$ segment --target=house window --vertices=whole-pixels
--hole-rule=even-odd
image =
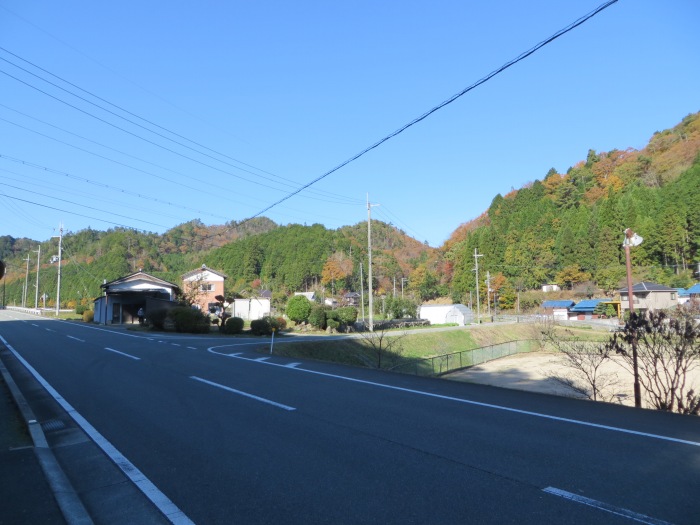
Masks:
[[[205,292],[214,291],[214,285],[210,283],[200,284],[200,291]]]
[[[676,293],[671,293],[671,300],[676,300]]]

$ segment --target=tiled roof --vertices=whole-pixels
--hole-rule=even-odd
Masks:
[[[599,303],[608,301],[605,299],[591,299],[589,300],[585,300],[581,301],[574,306],[570,311],[573,312],[593,312],[596,307]]]
[[[570,300],[546,300],[541,305],[542,308],[569,308],[575,305],[575,302]]]
[[[633,293],[644,292],[654,292],[671,291],[675,291],[675,289],[662,285],[654,283],[648,282],[641,282],[633,285],[632,289]],[[617,291],[621,293],[627,293],[629,288],[625,287]]]

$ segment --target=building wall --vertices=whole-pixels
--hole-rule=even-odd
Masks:
[[[216,295],[224,295],[224,277],[216,274],[205,269],[183,280],[183,289],[185,293],[189,293],[190,289],[194,287],[198,289],[195,300],[194,305],[204,312],[208,312],[209,304],[217,302]]]
[[[235,299],[233,303],[229,307],[229,311],[233,317],[238,317],[247,320],[257,320],[270,315],[271,311],[271,306],[269,298],[251,298],[249,299]]]

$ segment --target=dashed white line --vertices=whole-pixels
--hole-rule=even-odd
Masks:
[[[700,447],[700,441],[694,441],[663,435],[655,434],[579,420],[498,405],[438,394],[350,377],[302,368],[293,367],[292,370],[327,377],[363,384],[372,385],[377,387],[429,397],[441,399],[513,413],[594,428],[670,442],[693,446]],[[209,347],[207,351],[226,357],[231,357],[252,362],[259,362],[268,366],[287,367],[283,364],[244,357],[240,357],[241,353],[235,354],[229,354],[217,352],[213,349],[222,347]]]
[[[290,406],[278,403],[261,397],[238,390],[213,382],[200,378],[196,376],[189,376],[194,380],[213,386],[230,392],[246,397],[281,408],[288,411],[292,411],[296,410],[295,408]]]
[[[49,328],[43,328],[48,332],[55,332],[55,331]]]
[[[182,345],[175,343],[171,343],[172,346],[180,347]]]
[[[166,517],[172,523],[176,525],[194,525],[187,515],[180,509],[163,493],[132,463],[124,456],[57,392],[1,335],[0,340],[41,384],[49,393],[68,413],[73,419],[114,462],[138,488]]]
[[[105,350],[118,354],[136,360],[140,360],[141,358],[122,352],[105,346]]]
[[[193,350],[197,350],[197,347],[188,346],[185,348]]]
[[[80,342],[85,342],[85,341],[74,336],[68,335],[65,337],[67,337]]]
[[[651,525],[672,525],[668,522],[631,511],[627,509],[616,507],[603,502],[588,498],[553,487],[548,487],[542,490],[549,494],[557,496],[579,503],[620,516],[627,518],[640,523]]]
[[[30,323],[32,326],[39,327],[39,325],[34,323]]]

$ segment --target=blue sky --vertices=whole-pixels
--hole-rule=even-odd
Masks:
[[[547,0],[487,2],[448,1],[324,2],[124,1],[118,2],[0,0],[0,235],[48,240],[62,222],[66,231],[126,226],[159,233],[196,217],[210,225],[252,217],[599,6],[604,0]],[[642,148],[654,132],[674,126],[686,115],[700,110],[700,43],[697,38],[700,3],[694,0],[621,0],[579,27],[387,142],[264,214],[278,223],[323,224],[332,229],[366,220],[366,196],[380,206],[372,208],[372,217],[393,224],[419,240],[439,247],[460,224],[481,215],[495,196],[544,177],[550,167],[562,172],[586,157],[588,149]],[[78,93],[79,99],[56,86]]]

